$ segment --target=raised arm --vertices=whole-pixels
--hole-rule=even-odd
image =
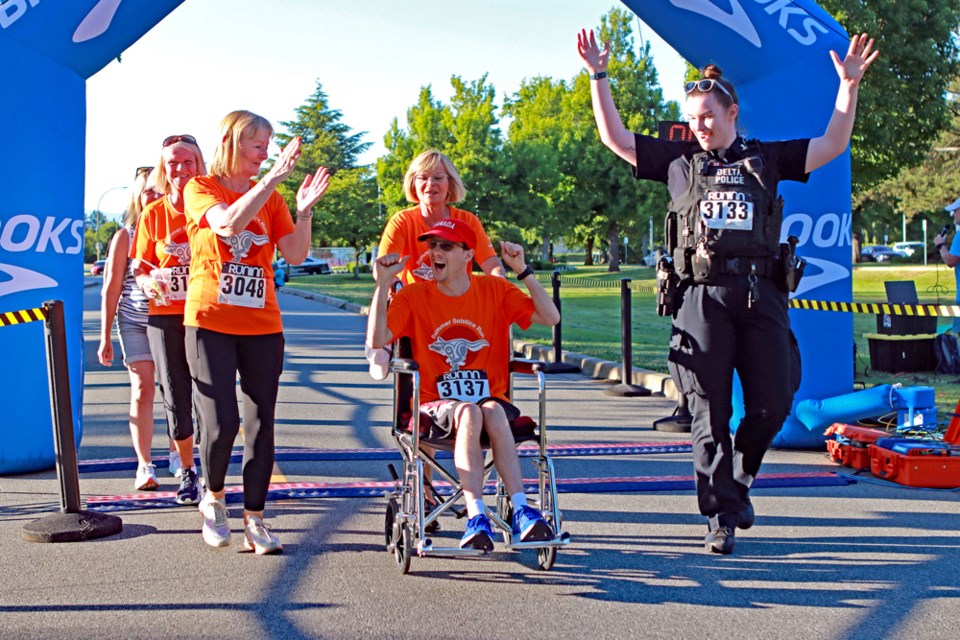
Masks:
[[[597,44],[593,31],[582,30],[578,37],[578,52],[591,76],[591,93],[593,110],[601,141],[616,154],[633,165],[637,163],[634,135],[624,127],[612,97],[608,78],[594,79],[594,75],[601,72],[606,72],[610,50],[608,41],[602,51]]]
[[[282,151],[277,161],[266,175],[246,193],[229,206],[223,203],[213,205],[204,212],[207,225],[220,236],[228,237],[242,232],[265,204],[275,189],[293,172],[301,153],[301,140],[297,136]]]
[[[397,276],[402,270],[409,256],[400,257],[398,253],[391,253],[379,257],[374,263],[373,273],[377,284],[374,292],[369,311],[366,344],[370,347],[376,349],[382,348],[393,342],[394,337],[387,325],[387,306],[390,288]]]
[[[298,190],[296,197],[297,206],[295,228],[293,232],[277,240],[277,244],[280,251],[289,264],[296,265],[301,264],[308,254],[312,238],[312,226],[313,208],[323,195],[329,185],[330,175],[325,167],[320,167],[315,174],[307,174]]]
[[[866,70],[878,55],[879,51],[872,51],[874,40],[868,38],[867,33],[852,37],[845,58],[841,61],[837,53],[830,50],[830,54],[840,79],[840,84],[833,114],[823,135],[810,141],[808,148],[805,168],[808,173],[828,163],[843,153],[848,146],[855,121],[859,84]]]
[[[532,322],[549,326],[556,325],[560,320],[560,314],[551,297],[531,272],[522,281],[527,288],[534,305],[535,311],[531,318]],[[517,244],[501,241],[501,254],[504,262],[520,276],[527,268],[525,261],[523,247]]]

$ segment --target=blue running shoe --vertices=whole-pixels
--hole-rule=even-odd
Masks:
[[[460,542],[460,548],[464,549],[469,548],[477,549],[487,553],[493,550],[493,533],[490,518],[484,514],[480,514],[470,519],[467,524],[464,534]]]
[[[553,539],[554,533],[548,522],[547,522],[539,511],[529,506],[524,506],[514,511],[512,526],[514,536],[519,536],[521,542],[547,541]]]

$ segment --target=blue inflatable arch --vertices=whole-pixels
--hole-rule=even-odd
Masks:
[[[63,299],[67,324],[70,376],[77,442],[80,438],[84,355],[82,329],[84,222],[83,196],[85,151],[86,81],[172,11],[183,0],[71,0],[65,3],[34,0],[0,0],[0,52],[4,97],[0,104],[0,115],[7,147],[17,151],[16,162],[7,163],[0,175],[0,313],[39,307],[45,299]],[[50,468],[54,462],[53,443],[43,327],[40,322],[0,327],[0,354],[4,355],[0,376],[0,473],[7,474]]]
[[[815,3],[805,0],[622,0],[626,5],[698,69],[715,62],[735,85],[741,100],[740,125],[748,137],[777,140],[822,135],[833,111],[839,80],[828,53],[832,49],[842,56],[850,43],[846,31]],[[850,151],[811,174],[808,184],[784,182],[780,189],[785,201],[782,238],[792,235],[799,237],[799,252],[810,263],[795,297],[849,302],[852,297],[851,206]],[[803,381],[794,403],[805,398],[827,398],[851,391],[853,380],[853,323],[850,314],[790,310],[791,322],[800,344],[803,361]],[[773,446],[793,448],[822,447],[823,434],[808,431],[791,413]],[[732,421],[734,428],[742,416],[742,402]]]

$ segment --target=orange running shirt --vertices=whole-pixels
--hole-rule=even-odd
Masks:
[[[170,305],[156,305],[151,299],[149,311],[150,315],[183,315],[184,309],[191,254],[186,225],[186,216],[178,211],[169,203],[168,198],[164,197],[149,204],[143,211],[139,219],[133,243],[131,245],[130,257],[148,262],[139,271],[147,274],[155,267],[172,269]]]
[[[204,215],[211,206],[221,203],[229,206],[244,195],[225,188],[212,175],[191,179],[184,191],[186,217],[192,255],[184,324],[235,335],[260,335],[282,332],[282,322],[274,288],[272,263],[277,239],[292,233],[295,227],[291,214],[281,195],[274,191],[266,203],[242,232],[228,239],[220,237],[210,229]],[[222,302],[221,275],[227,280],[227,295],[238,293],[263,300],[263,309]],[[228,274],[222,274],[225,262],[236,265],[228,268]]]
[[[534,308],[533,301],[515,285],[503,278],[485,275],[470,275],[470,289],[461,296],[448,296],[442,293],[434,282],[419,282],[402,288],[391,301],[388,311],[388,327],[395,338],[411,337],[413,356],[420,366],[422,403],[440,399],[443,394],[439,387],[475,386],[474,379],[484,373],[489,383],[489,392],[486,396],[507,399],[509,380],[508,364],[512,353],[509,329],[514,322],[525,330],[531,325]]]
[[[397,277],[406,285],[417,281],[429,281],[433,279],[427,242],[418,241],[417,237],[429,230],[418,206],[398,212],[390,218],[379,241],[378,256],[394,253],[410,257],[404,269]],[[477,240],[474,259],[479,266],[488,259],[497,255],[478,217],[470,212],[450,207],[450,216],[468,222],[474,230]]]

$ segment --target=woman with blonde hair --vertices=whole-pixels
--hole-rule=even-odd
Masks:
[[[190,180],[183,194],[191,250],[190,277],[184,314],[187,358],[193,381],[201,433],[200,453],[207,492],[200,504],[203,540],[215,548],[231,545],[231,532],[224,502],[226,473],[241,420],[237,404],[236,381],[238,373],[243,397],[244,454],[242,467],[244,510],[244,550],[264,554],[283,550],[280,542],[262,521],[274,460],[274,414],[283,362],[284,340],[271,263],[277,247],[290,265],[300,264],[309,253],[312,211],[329,184],[329,174],[324,166],[305,177],[296,194],[295,220],[276,188],[291,175],[301,155],[301,138],[294,138],[259,182],[253,182],[267,156],[273,129],[268,120],[247,111],[233,111],[220,122],[221,136],[208,175]]]
[[[162,400],[167,417],[169,436],[176,449],[171,454],[170,471],[180,478],[180,485],[175,498],[178,504],[197,504],[200,499],[200,486],[194,461],[193,444],[194,439],[192,386],[185,348],[184,311],[191,256],[184,212],[183,190],[191,179],[206,172],[203,156],[195,138],[189,135],[172,135],[163,140],[160,161],[155,172],[156,188],[164,197],[148,205],[140,217],[131,254],[135,261],[134,270],[137,284],[150,301],[146,332],[155,365]]]
[[[128,369],[131,383],[131,394],[129,424],[134,450],[138,461],[135,483],[136,490],[152,490],[158,487],[151,451],[154,424],[153,405],[155,394],[155,369],[146,334],[148,299],[136,285],[130,269],[128,255],[137,222],[145,206],[159,197],[149,177],[154,167],[140,167],[136,173],[132,196],[121,228],[112,236],[105,266],[101,305],[101,326],[98,359],[103,366],[111,366],[114,354],[110,331],[115,317],[124,363]]]

